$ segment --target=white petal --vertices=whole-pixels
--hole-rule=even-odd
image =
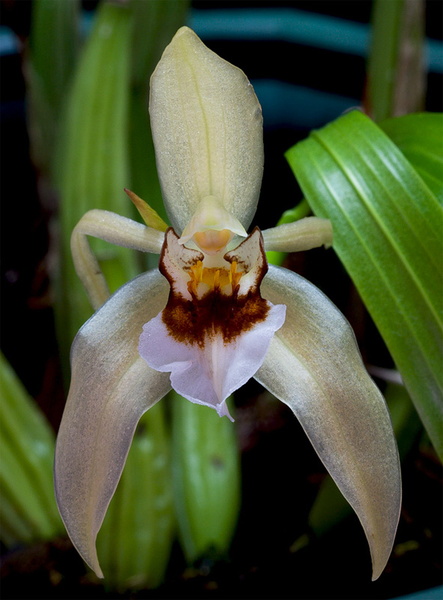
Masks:
[[[137,423],[141,415],[170,390],[169,377],[151,369],[138,355],[137,344],[143,322],[155,315],[166,303],[168,288],[167,281],[157,272],[148,272],[120,288],[82,328],[75,339],[71,353],[72,381],[57,440],[55,460],[55,484],[57,503],[67,530],[75,547],[98,576],[102,576],[95,548],[95,540],[120,477]]]
[[[300,421],[318,454],[340,489],[357,514],[365,531],[371,551],[374,580],[381,574],[390,555],[398,523],[401,501],[401,479],[398,455],[389,415],[384,399],[364,368],[352,330],[343,316],[321,291],[302,278],[287,270],[271,267],[262,284],[262,295],[273,302],[284,302],[287,307],[287,317],[284,325],[271,342],[268,353],[255,378],[277,397],[289,406]]]
[[[75,269],[85,288],[92,304],[95,309],[99,308],[109,297],[109,289],[100,267],[88,241],[87,236],[92,236],[117,245],[147,252],[160,253],[164,239],[164,233],[141,224],[111,212],[99,209],[93,209],[84,214],[73,230],[71,238],[71,248]]]
[[[173,226],[180,234],[194,215],[199,201],[208,196],[215,196],[233,216],[247,229],[255,212],[261,185],[263,166],[262,118],[261,109],[253,89],[244,73],[209,50],[189,28],[182,26],[166,49],[151,79],[150,107],[151,123],[159,175],[166,207]]]
[[[226,398],[253,376],[264,360],[271,338],[282,325],[285,318],[285,307],[281,305],[275,306],[271,305],[266,319],[238,336],[229,343],[225,343],[221,335],[215,335],[210,339],[206,339],[203,348],[197,344],[178,342],[169,333],[160,314],[144,326],[139,345],[140,354],[152,368],[165,372],[171,372],[171,385],[181,395],[193,402],[215,408],[221,416],[226,415],[231,418],[225,403]]]
[[[318,247],[323,245],[327,247],[331,246],[333,239],[333,234],[331,222],[329,220],[316,217],[306,217],[295,222],[281,225],[262,231],[266,251],[294,252],[307,250]]]

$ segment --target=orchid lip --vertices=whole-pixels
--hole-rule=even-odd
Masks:
[[[169,335],[181,343],[204,345],[206,340],[220,334],[225,343],[229,343],[242,333],[265,319],[269,310],[267,302],[261,298],[259,291],[260,283],[267,271],[267,265],[260,233],[257,228],[236,250],[224,255],[218,266],[205,267],[207,259],[195,252],[194,257],[195,262],[190,264],[188,255],[181,265],[181,270],[176,268],[181,259],[182,248],[178,247],[179,239],[172,229],[167,232],[160,262],[160,271],[168,280],[172,288],[167,305],[162,314],[162,318],[168,330]],[[255,253],[252,265],[249,247]],[[181,294],[185,283],[188,294]],[[247,279],[247,287],[241,284],[243,278]],[[180,253],[172,260],[174,252]],[[183,283],[177,284],[181,278]]]
[[[163,311],[144,326],[139,342],[139,351],[150,367],[163,372],[171,372],[171,384],[176,391],[191,401],[212,406],[221,414],[226,414],[225,401],[229,395],[253,376],[263,361],[272,336],[283,325],[286,308],[282,305],[274,306],[260,296],[260,284],[267,270],[267,265],[260,231],[256,228],[249,237],[234,250],[219,258],[217,266],[205,267],[207,259],[212,266],[212,258],[180,245],[178,237],[171,228],[166,234],[160,262],[160,271],[168,280],[171,287],[168,302]]]

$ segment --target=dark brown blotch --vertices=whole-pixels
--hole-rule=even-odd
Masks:
[[[176,341],[193,345],[197,344],[202,348],[207,340],[221,335],[225,344],[229,344],[243,333],[251,329],[256,324],[265,320],[269,311],[269,304],[260,295],[258,291],[252,292],[238,298],[235,294],[228,296],[216,289],[207,293],[199,300],[190,301],[171,292],[167,305],[162,314],[162,318],[170,334]]]

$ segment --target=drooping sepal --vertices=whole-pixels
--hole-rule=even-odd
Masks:
[[[284,302],[287,307],[287,317],[284,327],[274,336],[265,359],[255,378],[278,398],[289,406],[299,420],[316,451],[343,494],[355,511],[364,529],[371,552],[373,568],[373,579],[377,579],[385,567],[393,546],[401,505],[401,477],[398,453],[389,414],[383,397],[365,369],[350,325],[339,311],[320,290],[296,274],[280,268],[271,267],[262,285],[263,296],[274,302]]]
[[[70,538],[80,554],[98,576],[102,576],[95,547],[95,540],[120,477],[137,423],[143,413],[164,396],[170,389],[169,377],[149,368],[137,353],[137,339],[143,323],[158,312],[166,302],[168,285],[158,272],[148,272],[120,288],[80,330],[73,344],[71,355],[72,377],[69,394],[58,435],[55,456],[55,488],[58,507]]]

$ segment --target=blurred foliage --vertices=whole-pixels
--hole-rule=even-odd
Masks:
[[[55,437],[39,408],[28,394],[5,358],[0,354],[0,388],[2,395],[0,406],[0,533],[0,539],[6,546],[11,548],[20,543],[28,544],[37,541],[50,539],[63,532],[63,525],[59,516],[54,497],[52,481],[52,467],[55,443]]]
[[[186,558],[190,563],[206,555],[222,558],[228,549],[236,526],[240,504],[241,476],[235,426],[226,418],[220,418],[216,412],[191,403],[172,391],[170,395],[172,401],[174,494],[180,538]]]
[[[121,479],[110,505],[97,539],[97,545],[101,566],[105,575],[105,584],[108,588],[123,591],[127,589],[154,588],[161,583],[168,564],[175,531],[171,470],[170,442],[165,421],[164,411],[161,404],[157,404],[141,418],[132,443]]]
[[[79,22],[80,0],[41,0],[33,3],[31,33],[29,43],[29,52],[25,67],[28,85],[28,119],[33,163],[48,177],[53,177],[56,144],[59,132],[62,109],[66,99],[66,94],[75,68],[80,46]]]
[[[395,117],[423,110],[426,84],[424,65],[424,23],[425,3],[421,0],[375,0],[373,5],[371,50],[370,50],[367,70],[368,74],[366,101],[366,109],[369,115],[378,122],[390,117]]]

